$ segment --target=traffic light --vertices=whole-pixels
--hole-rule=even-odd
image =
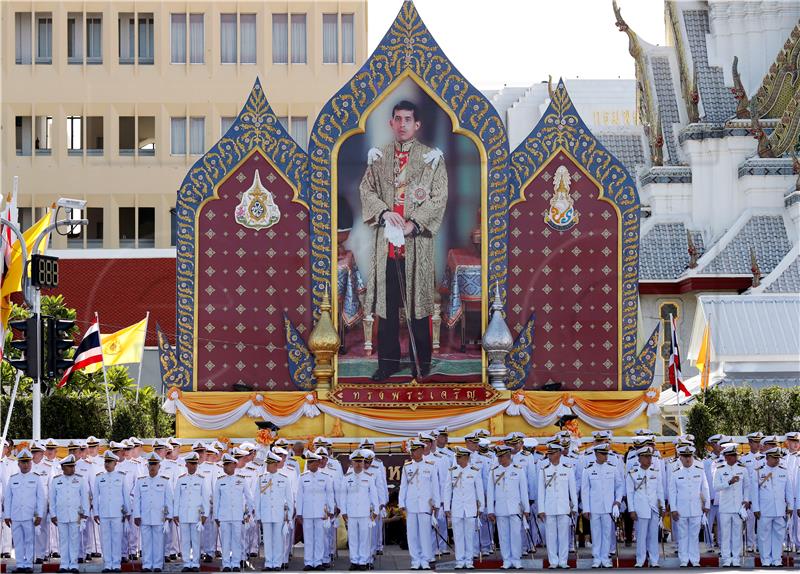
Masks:
[[[47,378],[57,378],[61,376],[66,369],[70,367],[73,363],[72,359],[64,358],[63,354],[74,346],[73,336],[70,334],[76,324],[74,320],[57,319],[52,317],[47,317],[47,337],[46,372]]]
[[[7,359],[10,364],[30,377],[35,379],[40,376],[42,341],[42,334],[39,323],[35,317],[9,322],[10,327],[14,330],[20,332],[22,336],[18,339],[12,340],[10,344],[15,349],[22,351],[23,355],[18,359]]]

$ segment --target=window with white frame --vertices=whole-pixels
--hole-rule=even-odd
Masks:
[[[86,61],[90,64],[102,64],[102,14],[86,14]]]
[[[354,14],[349,13],[347,14],[341,14],[341,58],[343,64],[355,64],[355,37]]]
[[[186,155],[187,125],[186,117],[171,117],[171,155]]]
[[[151,13],[140,13],[138,16],[138,63],[141,65],[152,65],[154,62],[154,15]]]
[[[202,155],[205,151],[205,145],[204,141],[205,133],[205,117],[190,117],[189,152],[192,155]]]
[[[15,15],[15,63],[19,65],[26,65],[32,63],[32,57],[31,46],[32,42],[31,31],[31,13],[27,12],[17,12]]]
[[[67,55],[69,64],[83,64],[83,15],[80,13],[69,13],[67,23]]]
[[[31,116],[15,116],[15,129],[16,151],[16,156],[30,156],[32,153],[32,143],[31,139],[32,135],[32,120]]]
[[[226,64],[236,63],[237,41],[236,13],[220,14],[220,59],[221,63]]]
[[[174,64],[185,64],[187,56],[187,22],[185,13],[172,13],[170,20],[170,32],[171,54],[170,62]]]
[[[292,117],[290,124],[290,132],[292,137],[299,146],[306,150],[308,139],[308,134],[307,117]]]
[[[193,13],[189,15],[189,22],[190,42],[189,47],[190,63],[195,64],[203,64],[205,51],[204,42],[204,15],[201,13]]]
[[[52,30],[53,22],[51,13],[36,13],[36,64],[52,64]]]
[[[220,120],[220,132],[221,136],[225,135],[230,128],[233,124],[236,118],[232,116],[223,116]]]
[[[257,35],[256,14],[239,14],[240,32],[240,63],[245,64],[255,64],[257,59]]]
[[[272,14],[272,60],[273,64],[288,64],[289,37],[288,34],[288,14]]]
[[[81,116],[70,115],[66,117],[66,125],[67,147],[69,155],[82,155],[82,138],[83,122]]]
[[[307,35],[306,14],[291,14],[291,60],[293,64],[307,64]]]
[[[34,123],[34,147],[36,155],[50,155],[52,151],[52,134],[53,116],[36,116]]]
[[[338,47],[339,43],[338,36],[338,13],[330,13],[328,14],[323,14],[323,63],[330,64],[334,64],[338,63]]]
[[[133,13],[120,13],[118,19],[119,64],[126,65],[134,64],[135,56],[135,18]]]

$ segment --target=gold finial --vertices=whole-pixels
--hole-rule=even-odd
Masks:
[[[334,327],[331,315],[331,306],[327,284],[326,283],[320,306],[320,315],[308,339],[308,346],[315,357],[315,366],[312,373],[317,381],[317,388],[321,390],[327,390],[331,388],[331,382],[334,374],[333,357],[338,352],[340,341],[337,331]]]
[[[691,270],[698,266],[697,259],[698,261],[698,250],[694,242],[691,231],[686,230],[687,238],[687,249],[689,256],[689,261],[688,266]]]

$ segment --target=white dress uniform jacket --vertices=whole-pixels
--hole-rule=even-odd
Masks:
[[[142,568],[163,568],[165,538],[164,527],[165,521],[171,518],[173,509],[173,491],[168,477],[157,475],[153,477],[149,475],[137,478],[133,492],[132,516],[141,520]]]
[[[43,518],[47,508],[47,500],[44,488],[40,476],[31,471],[26,473],[17,472],[8,478],[4,494],[4,518],[12,520],[11,530],[18,568],[32,568],[34,545],[34,518]]]
[[[273,473],[265,472],[259,476],[255,501],[255,519],[261,522],[264,546],[265,568],[276,568],[281,566],[284,560],[284,542],[283,529],[285,524],[287,528],[292,523],[295,503],[295,496],[292,480],[289,475],[294,473],[290,470],[285,473],[280,471]]]
[[[78,560],[80,552],[80,523],[81,517],[88,517],[90,513],[89,485],[84,477],[74,472],[71,476],[61,475],[54,478],[51,484],[49,493],[50,511],[50,517],[57,519],[59,538],[60,564],[62,568],[70,570],[78,567]]]
[[[196,472],[192,474],[184,473],[176,479],[173,506],[173,516],[177,518],[179,523],[181,553],[183,561],[186,567],[199,567],[201,534],[196,525],[202,521],[201,517],[208,517],[210,509],[210,493],[206,489],[206,479]]]
[[[741,531],[743,522],[739,513],[744,503],[749,502],[751,497],[750,472],[743,463],[737,462],[732,465],[723,462],[716,465],[712,472],[714,489],[719,516],[719,531],[718,535],[721,549],[721,566],[739,566],[742,547]]]
[[[115,469],[113,472],[102,472],[97,475],[94,481],[93,494],[93,514],[100,519],[100,539],[104,568],[113,570],[120,568],[122,548],[123,524],[123,516],[130,514],[131,500],[131,494],[125,474]]]

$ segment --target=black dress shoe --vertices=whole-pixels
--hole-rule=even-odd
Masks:
[[[152,572],[152,569],[148,568],[143,568],[142,567],[141,572]]]
[[[202,560],[205,563],[211,563],[213,560],[212,556],[208,554],[204,556]]]
[[[231,568],[229,567],[224,567],[222,570],[222,572],[231,572]]]
[[[154,567],[153,572],[159,573],[162,572],[162,569],[160,568],[155,568]]]
[[[112,570],[108,568],[104,568],[100,571],[105,574],[112,572]]]
[[[170,563],[172,560],[169,556],[165,556],[164,558],[164,562],[166,563]]]
[[[71,569],[70,568],[70,573],[73,574],[79,574],[79,569],[75,568]],[[31,574],[33,570],[30,568],[28,570]]]
[[[183,567],[181,571],[182,572],[190,572],[193,570],[189,567]]]
[[[397,372],[397,370],[387,369],[379,367],[371,376],[370,379],[374,382],[384,382]]]
[[[233,567],[232,570],[232,572],[241,572],[241,568],[239,567]]]
[[[178,556],[177,554],[173,553],[169,555],[169,558],[174,561],[175,560],[177,560]]]
[[[101,554],[99,553],[93,553],[91,554],[93,558],[97,558],[101,557]]]
[[[123,556],[121,559],[121,563],[127,563],[129,561],[127,557]]]
[[[44,562],[43,558],[36,558],[34,562],[35,564],[40,565],[38,564],[43,564]]]
[[[80,564],[84,563],[84,558],[79,558],[78,557],[77,562]]]

